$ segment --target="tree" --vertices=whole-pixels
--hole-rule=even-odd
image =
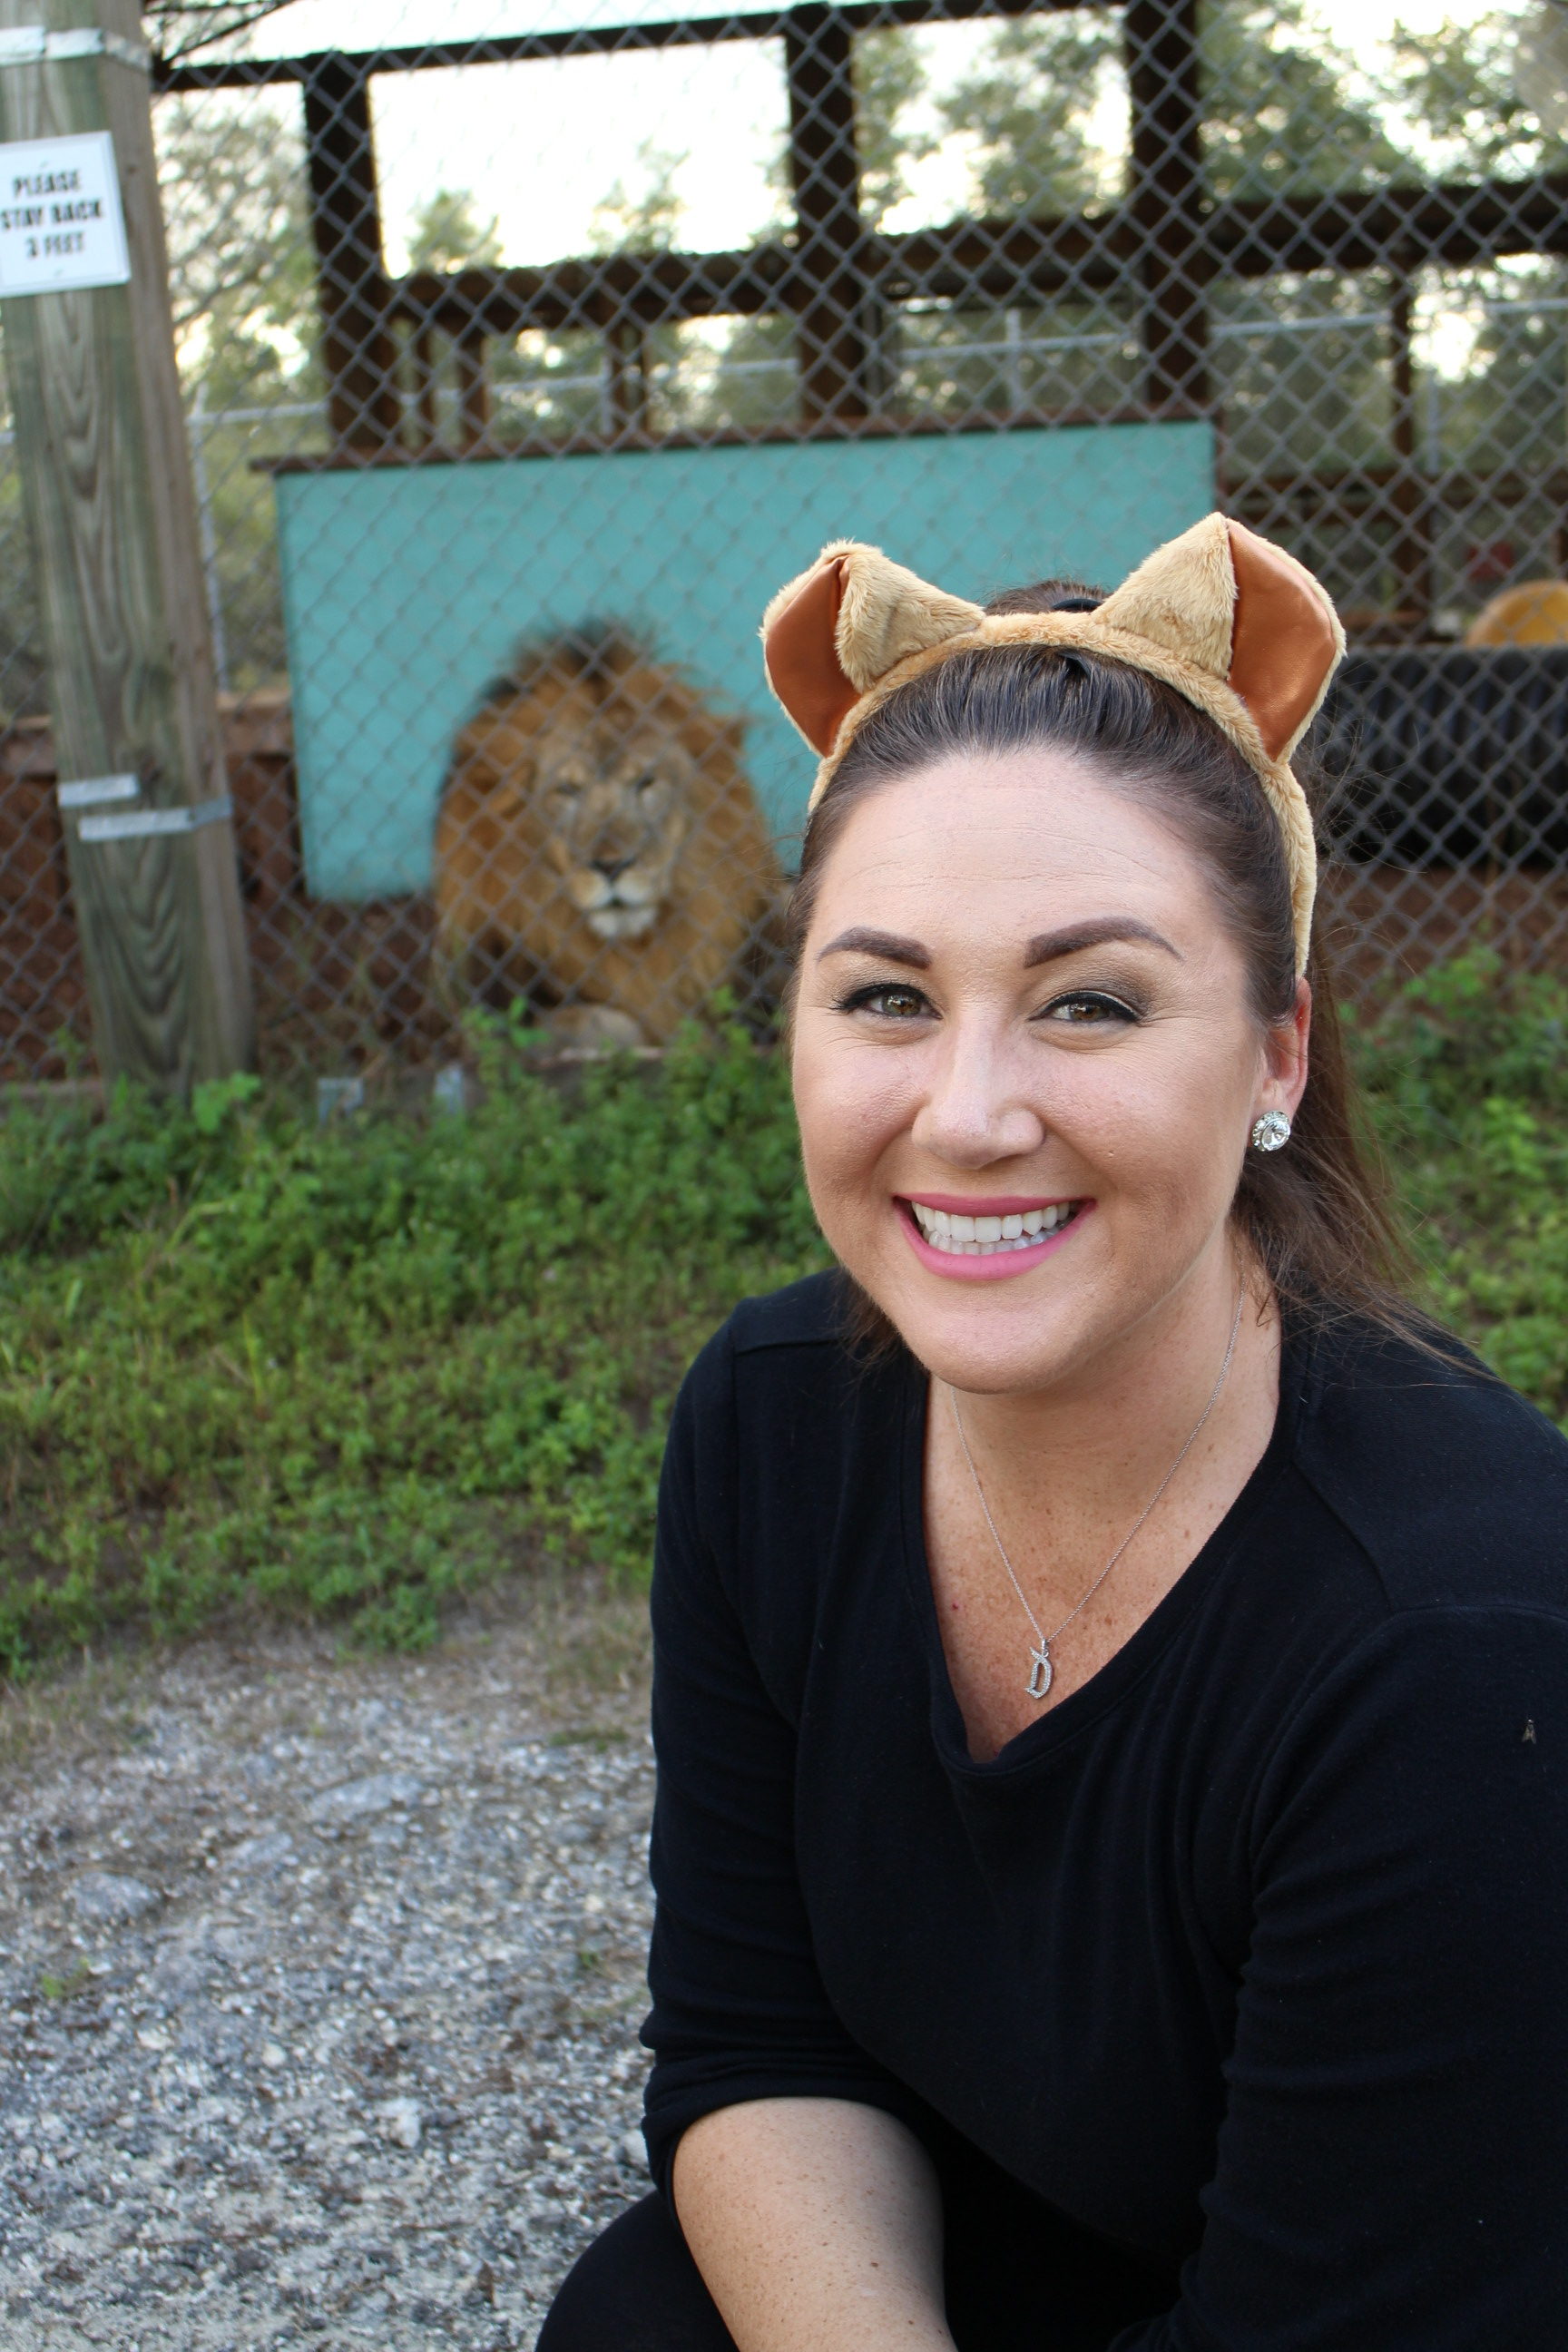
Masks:
[[[587,249],[597,256],[618,252],[648,253],[670,250],[674,246],[683,206],[674,181],[688,157],[662,150],[649,139],[637,147],[636,159],[645,184],[639,196],[629,194],[625,181],[619,178],[593,211]]]
[[[501,263],[502,249],[499,223],[494,215],[482,227],[476,217],[474,198],[469,192],[439,189],[416,211],[408,241],[408,265],[411,271],[455,272],[468,267],[497,267]]]
[[[205,378],[213,405],[298,394],[319,334],[314,267],[306,202],[302,142],[259,91],[233,100],[226,93],[164,99],[154,114],[177,344],[186,379]]]
[[[1435,165],[1451,176],[1485,175],[1524,177],[1542,171],[1562,171],[1568,163],[1568,144],[1545,128],[1522,94],[1520,79],[1521,20],[1516,15],[1499,11],[1465,24],[1447,23],[1419,36],[1399,26],[1394,40],[1394,96],[1418,129]]]
[[[963,79],[940,101],[939,114],[948,135],[967,134],[973,142],[976,209],[988,214],[1052,214],[1081,208],[1115,190],[1116,161],[1102,155],[1093,144],[1089,121],[1118,56],[1116,26],[1100,14],[1085,11],[1009,21],[989,37],[979,69]]]
[[[1424,177],[1420,165],[1384,130],[1388,93],[1363,73],[1308,20],[1300,0],[1208,0],[1202,18],[1201,52],[1205,103],[1205,175],[1215,196],[1239,199],[1373,184],[1381,180]]]
[[[154,124],[170,257],[171,289],[182,375],[193,399],[193,441],[204,526],[212,535],[228,683],[241,688],[275,682],[286,670],[272,484],[251,460],[320,445],[321,426],[310,405],[320,399],[318,298],[306,194],[303,146],[291,104],[260,90],[164,98],[154,108]],[[258,428],[253,413],[276,408],[284,414]]]
[[[289,4],[289,0],[144,0],[143,13],[149,36],[157,53],[169,63],[186,59],[218,43],[239,43],[253,26]]]
[[[874,226],[910,193],[907,166],[932,152],[935,142],[930,134],[912,130],[908,120],[910,108],[925,92],[928,78],[916,40],[910,31],[898,27],[885,27],[860,34],[854,42],[853,59],[857,140],[860,166],[860,209],[867,221]],[[787,168],[782,161],[775,177],[782,196],[787,184]]]

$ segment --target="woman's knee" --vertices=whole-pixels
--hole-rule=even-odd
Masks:
[[[734,2352],[733,2341],[719,2315],[674,2221],[660,2197],[649,2195],[618,2217],[582,2254],[556,2294],[538,2340],[537,2352]]]

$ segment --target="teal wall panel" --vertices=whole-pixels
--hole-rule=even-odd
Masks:
[[[1215,454],[1211,426],[1197,421],[594,455],[452,466],[281,474],[277,489],[307,886],[315,897],[352,901],[428,887],[435,807],[453,735],[521,636],[597,616],[643,631],[723,707],[750,716],[749,763],[764,811],[781,836],[799,828],[813,763],[763,687],[756,628],[768,596],[835,536],[865,539],[946,588],[981,600],[1004,586],[1061,572],[1110,586],[1150,551],[1211,507]]]

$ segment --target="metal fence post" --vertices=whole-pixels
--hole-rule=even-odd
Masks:
[[[124,212],[130,283],[13,297],[0,305],[24,491],[38,564],[58,771],[65,782],[110,786],[108,815],[82,808],[92,793],[61,792],[71,883],[100,1067],[174,1093],[247,1065],[254,1052],[254,1018],[185,427],[180,401],[140,14],[131,0],[0,0],[0,29],[102,35],[100,50],[0,63],[0,129],[8,142],[110,131]]]

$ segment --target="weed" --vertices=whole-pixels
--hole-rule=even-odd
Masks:
[[[0,1470],[8,1507],[0,1535],[0,1674],[123,1625],[175,1635],[237,1606],[339,1621],[351,1642],[416,1648],[433,1640],[447,1599],[510,1566],[593,1560],[627,1580],[643,1572],[667,1410],[687,1360],[736,1298],[823,1262],[801,1187],[784,1073],[735,1032],[713,1043],[694,1034],[655,1070],[635,1064],[593,1067],[569,1095],[532,1073],[504,1035],[480,1036],[485,1097],[465,1118],[366,1115],[320,1129],[290,1100],[238,1082],[200,1090],[189,1112],[117,1089],[104,1115],[18,1106],[0,1126]]]
[[[79,1958],[63,1977],[46,1972],[40,1973],[37,1981],[37,1990],[44,1999],[51,2002],[61,2002],[73,1999],[86,1988],[91,1979],[91,1968],[86,1959]]]

